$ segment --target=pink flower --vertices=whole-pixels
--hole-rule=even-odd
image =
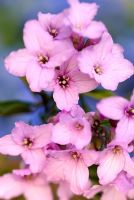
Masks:
[[[128,178],[126,174],[124,173],[120,173],[118,177],[110,184],[104,187],[103,188],[103,194],[101,198],[103,200],[108,200],[106,199],[113,200],[127,200],[128,198],[129,193],[132,189],[134,186],[134,185],[131,180],[131,178]]]
[[[106,32],[105,32],[100,42],[97,44],[91,47],[89,47],[83,50],[78,58],[80,70],[84,73],[89,74],[90,77],[93,78],[99,83],[106,89],[111,90],[116,90],[119,83],[124,81],[134,74],[134,68],[131,62],[130,62],[126,59],[124,59],[122,52],[122,48],[118,45],[114,44],[112,39],[110,35]]]
[[[57,123],[53,126],[52,137],[52,141],[59,144],[63,145],[70,144],[70,143],[76,146],[76,148],[81,149],[90,143],[92,134],[91,132],[91,128],[90,124],[85,117],[84,114],[75,116],[76,117],[71,116],[71,114],[63,112],[63,113],[60,114],[59,118],[59,122]]]
[[[85,197],[89,198],[93,198],[95,194],[102,192],[101,200],[125,200],[129,199],[127,198],[130,192],[134,186],[134,185],[131,180],[132,178],[127,177],[126,173],[120,173],[116,179],[114,181],[107,185],[103,186],[99,185],[95,185],[90,188],[84,193]]]
[[[66,18],[67,18],[65,22],[66,24],[71,26],[71,27],[74,32],[79,34],[85,37],[91,38],[92,39],[101,37],[102,33],[106,30],[106,28],[102,22],[92,21],[96,14],[98,9],[98,5],[97,7],[96,3],[86,3],[82,2],[81,4],[78,0],[68,0],[69,3],[71,7],[69,9],[65,10]]]
[[[34,174],[34,175],[29,172],[27,171],[29,170],[20,170],[20,174],[21,174],[20,176],[18,171],[16,176],[16,174],[7,174],[0,177],[0,186],[1,184],[0,197],[2,199],[6,199],[8,200],[15,197],[22,195],[27,199],[25,200],[36,200],[43,199],[44,197],[48,200],[52,200],[53,199],[51,190],[47,183],[44,175],[43,174],[37,175],[39,174]],[[8,183],[8,188],[7,186]]]
[[[117,124],[116,131],[116,135],[115,139],[118,141],[127,143],[127,144],[134,140],[134,134],[133,130],[134,126],[134,92],[133,90],[133,94],[130,101],[129,101],[122,97],[112,97],[101,100],[97,105],[97,109],[98,109],[100,113],[109,118],[115,120],[119,120],[119,122]]]
[[[73,197],[73,193],[71,191],[68,183],[64,181],[61,181],[58,188],[57,194],[59,198],[59,200],[69,200]]]
[[[32,172],[37,172],[41,170],[42,170],[45,161],[45,157],[44,153],[42,149],[43,148],[50,142],[51,134],[52,124],[37,126],[31,126],[22,122],[17,122],[16,124],[15,122],[15,127],[10,135],[2,136],[4,137],[0,138],[0,153],[15,156],[21,155],[25,162],[25,163],[30,165],[30,170],[31,168]]]
[[[71,33],[71,28],[69,26],[65,25],[64,20],[65,20],[64,17],[65,19],[64,13],[54,14],[49,14],[51,13],[45,14],[44,14],[40,12],[38,15],[38,19],[44,31],[48,33],[51,39],[58,40],[69,38]]]
[[[19,77],[25,76],[29,84],[32,91],[37,92],[47,88],[48,82],[49,84],[52,80],[54,76],[55,70],[54,72],[55,67],[60,65],[65,61],[71,56],[73,52],[73,48],[70,42],[68,41],[61,41],[63,42],[55,41],[51,41],[50,38],[47,33],[43,30],[38,21],[34,20],[30,20],[32,21],[27,22],[24,28],[24,41],[26,48],[27,49],[21,49],[15,52],[12,52],[5,60],[5,65],[7,70],[12,74],[16,76],[21,76]]]
[[[103,185],[105,185],[111,182],[117,177],[120,172],[124,171],[128,173],[129,175],[133,176],[134,174],[134,163],[130,157],[128,152],[127,151],[123,146],[117,145],[109,145],[109,147],[103,151],[101,157],[100,155],[99,166],[97,170],[97,173],[99,178],[99,182]]]
[[[79,97],[79,93],[84,93],[92,90],[96,88],[97,84],[95,80],[91,79],[89,76],[84,74],[79,71],[77,62],[77,58],[78,57],[74,56],[73,57],[62,65],[56,68],[55,77],[53,81],[50,85],[50,88],[54,91],[53,96],[54,99],[58,108],[61,110],[63,110],[63,109],[67,111],[71,110],[72,107],[78,103]]]
[[[80,151],[73,149],[69,149],[71,150],[49,152],[45,168],[45,170],[44,170],[47,176],[48,180],[59,181],[61,180],[66,181],[69,183],[71,191],[76,194],[82,194],[86,188],[90,185],[89,176],[89,172],[88,167],[96,163],[98,159],[98,153],[92,150],[84,150]]]

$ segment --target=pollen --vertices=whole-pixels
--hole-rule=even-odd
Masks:
[[[64,75],[62,76],[60,76],[56,79],[58,80],[58,84],[64,89],[68,87],[69,86],[69,82],[70,78]]]
[[[53,36],[54,39],[58,34],[58,32],[56,28],[51,28],[49,29],[49,33],[52,37]]]
[[[76,152],[72,152],[71,155],[74,160],[76,160],[80,159],[81,155],[80,153]]]
[[[101,75],[102,74],[102,70],[100,66],[96,66],[95,65],[94,70],[96,73],[96,74]]]
[[[29,138],[24,138],[22,144],[23,142],[23,145],[29,148],[31,148],[33,145],[33,140],[32,140]]]
[[[48,56],[44,56],[40,55],[39,57],[38,55],[38,62],[41,64],[45,64],[49,61],[49,57]]]
[[[130,117],[134,115],[134,108],[132,107],[129,108],[125,110],[127,111],[125,111],[127,116],[131,116]]]
[[[75,124],[75,128],[78,130],[81,130],[85,127],[83,125],[78,122]]]
[[[116,154],[121,154],[122,152],[122,148],[120,146],[116,145],[113,149],[113,153]]]

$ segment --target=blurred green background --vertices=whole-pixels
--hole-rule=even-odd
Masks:
[[[68,6],[66,0],[4,0],[0,0],[0,101],[9,100],[21,100],[33,102],[34,104],[37,100],[23,84],[21,80],[11,75],[5,70],[3,61],[6,56],[12,51],[23,47],[22,34],[24,24],[28,19],[36,18],[38,11],[56,13],[61,11]],[[134,63],[134,0],[95,0],[86,2],[97,2],[100,6],[99,12],[96,19],[101,20],[104,22],[112,35],[115,41],[119,43],[124,47],[125,51],[125,56]],[[40,111],[39,110],[30,114],[26,114],[14,116],[0,116],[0,136],[10,132],[14,125],[14,121],[23,120],[26,122],[34,122],[35,124],[39,123],[38,119],[38,115]],[[118,94],[125,96],[129,95],[134,87],[134,78],[132,77],[131,79],[119,85],[117,93]],[[13,162],[6,158],[2,157],[0,162],[1,174],[10,171],[12,167],[18,167],[17,161],[13,160]],[[11,168],[8,167],[10,164]],[[80,199],[79,197],[76,199]]]

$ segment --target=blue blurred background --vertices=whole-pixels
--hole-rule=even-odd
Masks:
[[[35,97],[32,96],[28,90],[23,84],[21,80],[9,74],[4,68],[4,59],[10,52],[19,48],[23,47],[22,34],[24,24],[28,19],[36,18],[38,11],[56,13],[61,11],[68,6],[66,0],[25,0],[0,0],[0,87],[0,101],[4,100],[19,99],[21,100],[36,101]],[[96,19],[101,20],[104,22],[112,35],[115,41],[119,43],[124,47],[125,51],[125,56],[134,63],[134,0],[97,0],[86,2],[97,2],[100,6],[99,12]],[[36,118],[37,112],[31,115],[20,115],[12,117],[0,117],[0,135],[10,132],[11,128],[14,126],[14,121],[22,119],[26,121],[30,121]],[[120,85],[116,93],[125,96],[131,92],[134,86],[134,77],[124,83],[120,84]]]

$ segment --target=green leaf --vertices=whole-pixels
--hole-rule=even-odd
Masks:
[[[32,106],[33,108],[33,104],[29,102],[20,101],[16,100],[12,100],[14,101],[1,101],[0,104],[0,116],[7,116],[17,114],[31,112],[33,110]]]
[[[97,100],[99,100],[103,98],[114,96],[116,95],[111,91],[107,90],[95,90],[90,92],[89,92],[85,94],[85,95],[93,98]]]

